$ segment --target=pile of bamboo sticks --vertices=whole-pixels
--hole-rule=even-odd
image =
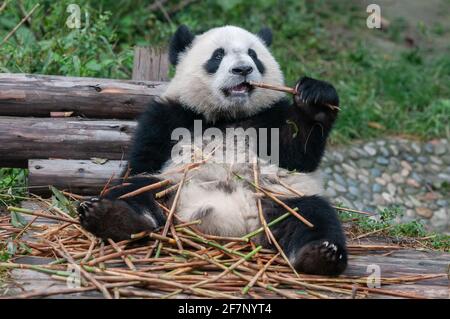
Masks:
[[[285,209],[287,213],[267,223],[258,200],[258,209],[262,227],[242,237],[221,237],[202,233],[197,227],[201,220],[183,222],[176,214],[177,201],[184,183],[188,182],[187,173],[203,164],[204,162],[189,164],[179,169],[183,176],[181,181],[174,184],[168,180],[149,185],[122,196],[122,198],[135,196],[150,190],[159,190],[155,198],[161,198],[175,192],[171,208],[158,203],[168,217],[165,227],[159,232],[145,232],[132,235],[130,239],[119,242],[110,239],[105,242],[100,241],[80,227],[78,220],[50,201],[37,196],[32,197],[44,207],[41,211],[11,206],[7,208],[12,215],[0,217],[0,243],[15,248],[9,261],[0,263],[0,269],[27,269],[48,274],[55,280],[80,282],[79,287],[27,292],[13,297],[31,298],[94,291],[98,291],[106,298],[133,297],[174,298],[184,294],[202,298],[337,298],[363,298],[373,294],[412,298],[424,298],[415,294],[363,286],[368,278],[344,276],[333,278],[298,274],[289,262],[272,233],[271,228],[292,214],[307,226],[314,226],[299,213],[282,202],[282,198],[290,194],[273,193],[259,184],[259,169],[256,162],[253,166],[254,180],[250,181],[241,176],[235,176],[253,186],[258,198],[266,196]],[[383,284],[407,283],[439,277],[444,274],[422,274],[383,278]],[[366,253],[371,250],[395,250],[403,247],[392,245],[370,245],[354,244],[348,246],[350,253]],[[52,263],[37,266],[14,262],[16,258],[25,255],[55,258]],[[267,250],[251,241],[258,235],[265,235],[278,251]],[[24,214],[33,216],[25,225],[20,225],[15,214]],[[287,191],[296,196],[303,195],[285,185]],[[64,193],[73,199],[82,200],[81,196]],[[106,193],[110,187],[108,182],[101,193]],[[46,224],[42,223],[43,219],[53,221]],[[30,199],[24,197],[15,199]]]
[[[38,198],[48,209],[38,211],[15,207],[8,208],[11,212],[32,215],[32,219],[23,227],[12,226],[11,216],[0,217],[0,242],[13,242],[16,247],[27,247],[27,255],[46,257],[56,257],[52,263],[37,266],[13,262],[15,258],[26,253],[20,250],[7,262],[0,263],[0,269],[28,269],[47,274],[54,280],[60,281],[79,280],[79,287],[26,292],[12,297],[17,298],[28,298],[98,291],[106,298],[140,297],[145,298],[174,298],[187,295],[202,298],[337,298],[363,298],[373,294],[411,298],[423,298],[415,294],[390,290],[365,287],[366,278],[343,276],[335,278],[298,274],[293,271],[281,253],[263,248],[252,243],[251,239],[257,235],[269,231],[271,227],[291,214],[290,212],[247,235],[239,238],[220,237],[203,234],[194,227],[201,221],[174,224],[169,222],[168,227],[159,232],[134,234],[129,240],[118,242],[110,241],[102,242],[81,228],[77,220],[45,199]],[[383,279],[383,284],[410,283],[433,278],[442,275],[409,275]],[[400,246],[387,246],[349,245],[350,252],[362,252],[374,249],[399,250]],[[170,208],[162,206],[169,216],[176,216],[174,206]],[[51,224],[38,223],[43,219],[53,220]],[[75,269],[78,277],[73,278]],[[142,244],[144,237],[148,241]]]

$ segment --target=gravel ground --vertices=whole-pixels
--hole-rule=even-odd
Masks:
[[[321,165],[324,172],[326,195],[335,202],[341,202],[347,207],[374,212],[377,209],[396,205],[404,209],[404,215],[401,221],[409,221],[418,218],[422,220],[429,230],[450,234],[450,211],[449,207],[450,199],[450,142],[445,139],[432,140],[427,142],[420,142],[399,138],[386,139],[354,144],[350,146],[329,148]]]

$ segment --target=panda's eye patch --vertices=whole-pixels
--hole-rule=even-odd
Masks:
[[[208,74],[214,74],[218,69],[225,54],[225,50],[222,48],[217,48],[213,53],[209,59],[204,65],[204,68]]]
[[[252,49],[248,49],[248,54],[251,58],[256,59],[257,59],[257,55],[255,51]]]
[[[213,53],[212,58],[217,60],[221,60],[224,57],[225,53],[225,52],[223,48],[218,48],[220,49],[216,49]]]
[[[248,49],[248,54],[252,59],[256,66],[258,70],[261,74],[264,74],[265,70],[265,68],[263,64],[258,58],[256,52],[252,49]]]

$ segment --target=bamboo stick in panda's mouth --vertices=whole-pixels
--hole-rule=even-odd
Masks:
[[[273,85],[259,82],[256,82],[250,81],[249,84],[256,87],[273,90],[284,92],[296,95],[295,89],[290,87],[284,86]]]
[[[293,95],[297,94],[295,88],[293,88],[285,86],[275,85],[258,82],[248,81],[251,86],[278,91],[293,94]],[[337,106],[329,104],[324,104],[328,107],[333,110],[339,110],[341,109]]]

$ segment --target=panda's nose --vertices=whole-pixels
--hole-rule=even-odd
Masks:
[[[253,67],[246,65],[240,65],[242,66],[237,66],[231,69],[231,71],[233,74],[245,76],[249,74],[253,71]]]

